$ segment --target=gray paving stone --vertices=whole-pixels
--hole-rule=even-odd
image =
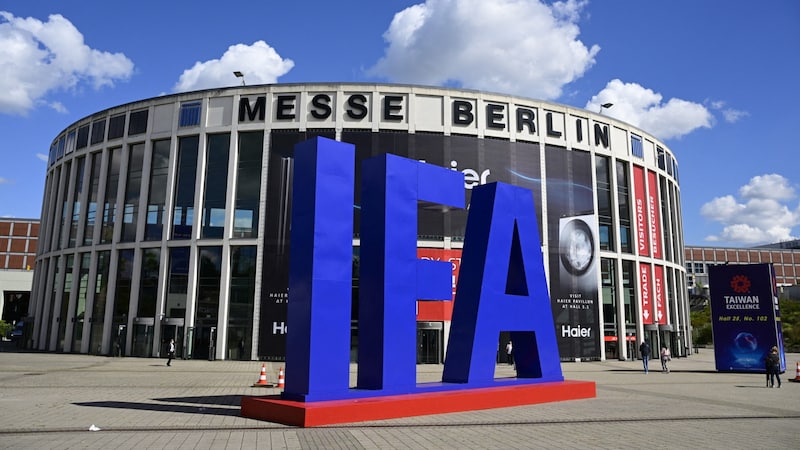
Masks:
[[[277,394],[278,388],[253,387],[260,374],[261,362],[177,360],[168,368],[161,359],[113,358],[66,354],[0,352],[0,448],[66,448],[289,449],[360,449],[551,448],[569,449],[606,448],[800,448],[800,383],[787,381],[794,378],[798,354],[786,355],[789,368],[781,389],[765,388],[763,375],[716,373],[711,349],[687,358],[673,359],[669,375],[656,372],[644,374],[638,361],[563,363],[562,368],[566,379],[596,381],[598,398],[509,408],[406,418],[303,429],[239,417],[239,403],[241,396]],[[418,381],[438,381],[442,366],[418,366]],[[280,364],[267,363],[268,380],[276,379]],[[496,368],[497,376],[513,376],[513,369],[503,364]],[[88,431],[94,423],[101,431]]]

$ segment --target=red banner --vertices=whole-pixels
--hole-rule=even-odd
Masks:
[[[454,250],[434,249],[428,248],[418,248],[417,258],[438,261],[447,261],[451,263],[452,267],[452,300],[455,299],[456,288],[461,261],[462,250],[458,249]],[[452,316],[453,302],[441,301],[417,301],[417,321],[450,321]]]
[[[651,294],[652,286],[651,281],[650,264],[640,263],[639,272],[639,278],[641,290],[642,308],[641,306],[642,324],[653,324],[652,305]]]
[[[648,205],[649,217],[648,215],[649,225],[650,241],[652,245],[652,257],[662,259],[660,220],[660,212],[656,173],[649,170],[648,175]]]
[[[654,303],[654,315],[655,323],[662,324],[666,324],[667,322],[665,301],[664,280],[664,274],[663,267],[655,264],[654,269],[653,289]]]
[[[636,229],[636,239],[638,254],[642,256],[650,256],[650,245],[648,228],[647,223],[648,214],[647,209],[645,187],[645,177],[643,168],[634,165],[633,169],[634,195],[634,210]]]

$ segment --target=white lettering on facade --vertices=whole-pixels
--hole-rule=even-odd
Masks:
[[[561,326],[561,331],[562,337],[569,338],[586,338],[591,337],[591,328],[583,327],[580,325],[572,326],[567,324]]]

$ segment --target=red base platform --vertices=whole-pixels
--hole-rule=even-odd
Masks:
[[[283,400],[279,396],[257,397],[243,397],[241,401],[241,415],[245,417],[288,425],[307,427],[436,414],[508,407],[597,397],[595,382],[573,381],[568,380],[561,382],[551,382],[435,392],[415,394],[312,402],[302,402]]]

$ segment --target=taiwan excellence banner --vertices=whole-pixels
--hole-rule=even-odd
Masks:
[[[785,370],[785,358],[781,336],[780,322],[777,313],[777,299],[774,289],[772,264],[709,265],[709,281],[716,367],[718,371],[765,373],[764,358],[773,346],[778,346],[781,357],[781,371]]]

